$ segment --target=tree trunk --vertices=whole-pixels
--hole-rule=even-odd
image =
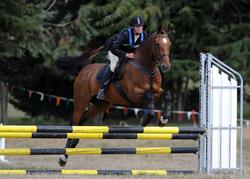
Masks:
[[[185,84],[183,92],[183,102],[182,109],[184,109],[185,108],[187,99],[186,98],[188,90],[189,77],[186,77]]]
[[[178,78],[176,82],[176,101],[177,99],[176,103],[177,102],[176,104],[177,110],[182,110],[183,98],[182,94],[183,78]]]

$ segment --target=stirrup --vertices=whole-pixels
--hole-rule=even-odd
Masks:
[[[105,98],[105,89],[99,89],[98,94],[97,92],[97,97],[96,98],[100,100],[104,100]]]

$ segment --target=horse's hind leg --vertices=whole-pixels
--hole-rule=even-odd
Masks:
[[[78,104],[76,101],[74,104],[74,109],[72,121],[70,122],[70,126],[75,126],[79,125],[79,122],[84,115],[87,111],[87,109],[86,109],[88,105],[89,101],[83,101],[82,99],[81,103]],[[67,139],[66,145],[65,148],[75,148],[79,141],[79,139]],[[68,157],[67,153],[66,155],[61,155],[58,162],[60,166],[65,166],[67,162]]]
[[[103,112],[108,108],[112,105],[111,104],[105,101],[100,104],[97,105],[93,104],[89,107],[88,111],[85,111],[80,118],[78,125],[83,125],[84,122],[88,120],[90,120],[97,116],[99,114]],[[79,143],[79,139],[68,139],[66,144],[66,148],[75,148],[78,143]],[[64,155],[60,157],[59,162],[60,166],[65,166],[67,162],[68,156],[69,155]]]
[[[91,104],[89,107],[88,111],[82,116],[80,121],[79,124],[79,125],[83,125],[83,123],[89,120],[91,120],[98,115],[103,112],[111,106],[111,103],[110,103],[106,101],[103,101],[99,104]]]

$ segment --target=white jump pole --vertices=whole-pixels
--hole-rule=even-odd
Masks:
[[[0,149],[5,149],[5,138],[0,138]],[[5,161],[5,156],[4,155],[0,155],[0,162],[3,163],[9,163],[6,159]],[[3,123],[0,124],[1,126],[2,124]]]

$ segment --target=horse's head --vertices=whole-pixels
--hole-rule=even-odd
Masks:
[[[165,73],[170,69],[171,65],[169,56],[170,52],[171,40],[170,42],[169,35],[169,30],[163,29],[162,26],[160,26],[155,34],[152,35],[152,41],[153,39],[152,46],[152,54],[155,62],[160,68],[163,73]]]

